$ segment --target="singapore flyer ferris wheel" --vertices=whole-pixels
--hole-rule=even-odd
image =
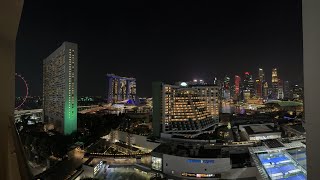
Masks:
[[[19,109],[22,105],[23,106],[26,101],[27,98],[29,93],[29,88],[27,83],[23,76],[16,73],[15,76],[17,81],[18,79],[20,80],[24,83],[25,89],[24,96],[23,94],[22,102],[17,104],[16,105],[15,109]]]

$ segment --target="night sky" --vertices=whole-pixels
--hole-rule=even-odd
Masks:
[[[31,95],[42,95],[42,61],[66,40],[79,44],[78,89],[78,95],[105,95],[106,87],[105,73],[113,73],[123,76],[133,77],[137,78],[137,92],[139,96],[151,96],[151,81],[161,81],[169,83],[192,80],[194,78],[201,78],[208,81],[212,80],[214,76],[223,77],[227,75],[232,77],[236,74],[241,75],[246,71],[256,74],[259,67],[264,68],[267,80],[271,79],[271,67],[279,67],[280,79],[301,83],[303,78],[301,14],[301,0],[235,1],[155,1],[84,1],[56,0],[52,1],[34,0],[25,1],[17,41],[17,51],[16,72],[22,74],[29,83]],[[18,85],[17,96],[21,90]]]

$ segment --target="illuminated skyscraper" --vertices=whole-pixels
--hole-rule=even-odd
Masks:
[[[77,75],[78,53],[78,48],[76,43],[65,42],[43,61],[43,102],[44,114],[45,120],[47,120],[54,123],[56,129],[64,134],[70,134],[77,130]]]
[[[278,79],[277,68],[273,68],[272,71],[272,97],[273,99],[277,99],[278,97]]]
[[[181,85],[170,85],[159,82],[153,82],[153,134],[159,137],[161,132],[166,133],[184,134],[185,135],[197,133],[210,127],[217,123],[219,118],[219,87],[212,85],[189,85],[186,83],[181,83]]]
[[[297,100],[303,100],[303,99],[304,95],[303,97],[304,92],[303,94],[303,88],[298,85],[294,85],[293,90],[293,98]]]
[[[269,94],[268,90],[269,91],[268,87],[268,83],[266,82],[264,82],[263,89],[263,95],[264,99],[268,99]]]
[[[219,83],[218,79],[216,78],[218,77],[214,77],[213,83],[214,85],[218,85]]]
[[[262,68],[259,68],[258,75],[259,76],[256,80],[256,96],[260,98],[264,97],[263,96],[263,87],[265,80],[265,76],[264,72]]]
[[[230,98],[230,93],[231,95],[230,89],[231,91],[230,84],[230,78],[227,76],[225,76],[223,83],[223,97],[224,99],[229,100]]]
[[[263,87],[262,89],[262,83],[260,79],[256,79],[255,83],[256,91],[255,89],[256,95],[258,98],[262,98],[262,94],[263,96],[262,91]]]
[[[107,82],[108,88],[107,86],[108,91],[107,95],[109,104],[110,103],[113,103],[125,100],[130,100],[128,99],[135,101],[136,99],[136,79],[134,78],[130,78],[117,76],[113,74],[107,74]]]
[[[283,81],[280,79],[278,79],[278,99],[283,99],[284,97],[284,96]]]
[[[287,99],[291,99],[292,97],[292,91],[290,87],[290,82],[288,81],[284,81],[284,87],[283,85],[284,91],[284,98]]]
[[[259,73],[258,71],[260,83],[261,81],[263,83],[265,80],[265,76],[264,72],[262,68],[259,68]]]
[[[248,90],[249,89],[248,82],[250,80],[250,76],[249,72],[245,72],[244,77],[244,78],[243,82],[244,80],[243,85],[245,90]]]
[[[243,99],[246,103],[251,97],[250,98],[251,95],[250,90],[244,89],[242,93],[243,93]]]
[[[277,68],[273,68],[272,71],[272,83],[277,83],[278,81],[278,79]]]
[[[240,76],[236,75],[235,76],[235,97],[237,100],[240,94],[240,84],[241,80]]]
[[[255,95],[254,81],[252,77],[249,72],[245,72],[244,83],[244,89],[242,90],[246,90],[246,94],[248,94],[249,93],[251,98],[252,97]]]
[[[224,88],[226,89],[230,89],[230,78],[227,76],[225,76],[224,81]]]

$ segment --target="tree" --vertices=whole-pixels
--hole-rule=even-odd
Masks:
[[[29,134],[23,134],[25,135],[25,139],[24,144],[25,146],[30,147],[31,143],[32,145],[33,140],[33,136],[32,136]]]
[[[40,156],[44,159],[47,159],[51,154],[51,152],[48,140],[45,136],[45,138],[40,139],[39,148],[38,146],[39,151],[38,151]]]

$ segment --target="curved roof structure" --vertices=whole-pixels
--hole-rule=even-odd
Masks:
[[[273,101],[269,101],[265,104],[277,104],[282,107],[286,107],[299,106],[303,106],[303,103],[294,101],[287,101],[275,100],[271,100]]]

